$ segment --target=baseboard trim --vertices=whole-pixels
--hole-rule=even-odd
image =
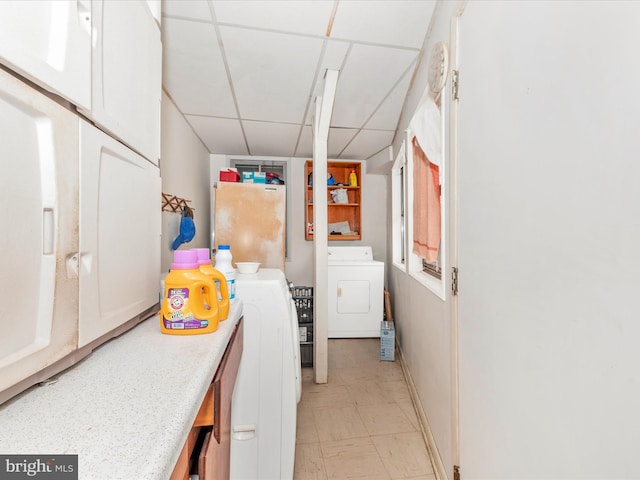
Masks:
[[[445,467],[440,457],[435,440],[418,396],[416,388],[400,347],[396,342],[397,357],[400,363],[406,382],[408,386],[411,399],[418,418],[423,438],[424,439],[431,462],[437,480],[448,480]]]

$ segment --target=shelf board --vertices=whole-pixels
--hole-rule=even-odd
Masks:
[[[327,205],[329,207],[358,207],[361,205],[358,203],[336,203],[328,202]],[[307,206],[309,207],[313,207],[314,203],[308,203]]]

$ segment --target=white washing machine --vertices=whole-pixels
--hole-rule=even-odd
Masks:
[[[242,300],[244,321],[244,347],[232,400],[230,478],[235,480],[244,479],[292,479],[294,471],[297,407],[301,394],[301,365],[298,335],[298,322],[296,310],[283,272],[278,269],[260,269],[257,274],[251,275],[236,274],[236,297]]]
[[[367,246],[343,247],[328,247],[328,279],[329,283],[328,306],[328,338],[339,338],[380,337],[380,323],[383,319],[384,271],[384,262],[374,260],[371,247]]]

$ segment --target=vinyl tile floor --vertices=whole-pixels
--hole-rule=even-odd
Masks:
[[[329,371],[327,384],[314,384],[312,368],[303,368],[302,397],[298,407],[296,450],[294,480],[320,480],[361,478],[369,480],[386,479],[436,479],[400,363],[379,360],[379,338],[365,339],[329,339]]]

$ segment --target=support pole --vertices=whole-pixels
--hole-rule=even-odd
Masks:
[[[338,70],[327,70],[325,74],[323,96],[316,97],[315,114],[313,120],[313,191],[314,213],[313,219],[314,229],[314,264],[315,270],[314,329],[315,342],[314,357],[314,378],[316,383],[327,383],[328,379],[328,237],[327,202],[327,147],[329,128],[335,96],[338,74]]]

